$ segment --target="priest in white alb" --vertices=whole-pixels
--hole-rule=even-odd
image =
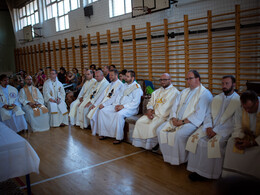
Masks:
[[[234,176],[238,173],[244,176],[254,177],[255,178],[260,179],[260,103],[260,99],[254,91],[249,90],[242,93],[240,97],[242,107],[238,108],[235,114],[235,124],[234,131],[231,138],[229,140],[227,146],[226,151],[223,168],[223,172],[222,177],[228,176],[230,175]]]
[[[15,132],[19,132],[23,130],[27,130],[27,124],[23,114],[25,114],[21,108],[21,105],[18,100],[19,97],[17,89],[9,85],[9,79],[6,74],[4,74],[0,75],[0,122],[2,122],[11,129],[15,131]]]
[[[89,94],[83,101],[80,105],[78,109],[79,110],[78,115],[78,117],[80,122],[80,126],[83,130],[83,128],[87,128],[90,124],[90,120],[91,119],[87,118],[88,111],[89,113],[90,108],[95,102],[109,84],[109,83],[105,77],[104,76],[102,71],[100,70],[99,70],[95,72],[95,78],[97,82],[94,84],[90,90]]]
[[[33,132],[38,131],[45,131],[50,129],[49,118],[48,110],[45,106],[44,104],[44,100],[42,95],[38,88],[34,87],[32,84],[32,77],[28,75],[25,79],[26,85],[20,90],[19,95],[19,100],[22,105],[22,109],[24,110],[25,114],[26,121],[28,122],[29,126]]]
[[[132,144],[137,147],[141,147],[150,150],[158,144],[158,141],[156,133],[157,128],[168,119],[170,111],[174,102],[176,98],[179,94],[179,92],[171,83],[171,78],[168,73],[164,73],[160,78],[161,87],[152,93],[151,98],[147,105],[147,113],[139,119],[137,121],[134,128],[133,135],[133,140]]]
[[[113,143],[118,145],[122,141],[124,136],[124,132],[125,118],[132,116],[138,113],[140,103],[143,92],[139,84],[135,80],[135,72],[130,70],[126,74],[126,82],[120,93],[113,104],[109,106],[105,107],[99,111],[98,116],[98,123],[97,123],[100,133],[99,135],[101,140],[107,137],[116,138],[116,139]]]
[[[160,149],[163,155],[164,161],[174,165],[178,165],[187,162],[188,153],[185,149],[186,143],[189,137],[202,123],[205,117],[206,112],[209,106],[212,99],[212,94],[201,84],[200,77],[199,73],[195,70],[190,70],[186,76],[186,80],[189,87],[183,90],[178,96],[173,104],[168,121],[164,123],[157,129],[157,133],[158,139],[160,145]]]
[[[96,83],[97,82],[95,78],[93,78],[93,71],[91,70],[87,70],[86,73],[86,81],[83,86],[76,100],[71,103],[70,108],[70,114],[69,112],[70,121],[71,125],[75,125],[80,126],[80,115],[82,115],[81,117],[83,121],[83,111],[84,107],[85,106],[81,107],[81,111],[79,114],[79,109],[82,103],[85,99],[89,99],[89,98],[91,91],[91,90]],[[82,121],[82,125],[83,127],[83,123]]]
[[[43,89],[43,93],[45,104],[46,104],[49,111],[50,117],[50,126],[53,127],[62,127],[66,125],[68,125],[68,113],[67,106],[65,102],[65,91],[63,86],[61,82],[58,80],[57,75],[57,71],[53,69],[50,72],[50,78],[44,82]]]
[[[234,128],[234,118],[235,112],[240,106],[240,96],[234,91],[236,82],[235,78],[231,75],[222,77],[222,89],[223,93],[221,93],[213,98],[211,105],[208,110],[202,126],[197,129],[189,138],[186,146],[186,150],[189,151],[187,170],[192,172],[188,177],[193,181],[200,181],[206,179],[217,179],[221,176],[223,162],[227,141],[231,134]]]
[[[111,82],[101,94],[97,100],[90,106],[90,110],[88,114],[87,113],[87,117],[90,121],[91,126],[92,134],[93,135],[99,134],[99,129],[97,128],[98,116],[99,111],[103,109],[105,107],[112,105],[113,103],[116,99],[120,92],[122,87],[123,87],[123,83],[118,79],[118,72],[116,69],[109,71],[109,79]]]

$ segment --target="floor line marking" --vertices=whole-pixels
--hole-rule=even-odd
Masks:
[[[135,152],[130,154],[119,157],[109,160],[102,162],[97,164],[91,165],[87,167],[79,169],[66,173],[50,178],[36,182],[30,185],[32,186],[43,183],[59,178],[72,174],[84,171],[95,167],[109,163],[115,161],[131,156],[141,153],[146,151],[147,150],[143,150],[141,151]],[[24,186],[20,187],[20,189],[23,189],[27,187],[28,186]]]

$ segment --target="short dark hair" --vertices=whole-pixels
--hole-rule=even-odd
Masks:
[[[110,72],[114,72],[114,74],[118,75],[118,70],[117,69],[114,69],[109,71]]]
[[[115,70],[116,68],[116,66],[112,64],[110,66],[114,68]]]
[[[193,70],[189,70],[188,72],[192,72],[193,73],[195,78],[199,78],[199,81],[201,81],[201,79],[200,75],[197,70],[191,69]]]
[[[96,65],[95,64],[91,64],[90,67],[91,69],[93,67],[96,71]]]
[[[55,69],[51,69],[50,73],[52,71],[54,71],[57,75],[57,71]]]
[[[42,74],[44,74],[44,70],[41,68],[38,70],[42,71]]]
[[[77,74],[78,73],[78,69],[76,68],[71,69],[74,70],[72,69],[76,70]]]
[[[65,71],[63,72],[66,73],[66,69],[64,67],[60,67],[60,71],[61,70]],[[58,72],[56,71],[55,69],[56,73]],[[53,70],[53,69],[52,68],[52,70]]]
[[[130,73],[131,77],[135,77],[135,72],[133,70],[130,70],[126,72],[129,73]]]
[[[123,69],[119,74],[125,75],[127,71],[126,69]]]
[[[258,101],[258,97],[255,91],[251,90],[246,90],[248,91],[243,92],[240,97],[240,100],[242,104],[246,104],[246,102],[250,100],[251,101],[253,102],[251,103],[256,103]]]
[[[1,74],[0,77],[0,81],[3,81],[4,79],[8,78],[6,74]]]
[[[226,75],[221,78],[223,79],[230,78],[232,80],[232,84],[237,82],[236,81],[236,80],[234,76],[232,75]]]

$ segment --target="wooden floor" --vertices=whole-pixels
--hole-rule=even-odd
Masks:
[[[26,133],[22,135],[32,146],[40,157],[40,174],[31,173],[31,178],[32,190],[33,194],[124,194],[159,194],[163,195],[168,194],[217,194],[217,181],[191,182],[188,178],[189,173],[186,169],[186,165],[174,166],[163,162],[162,156],[133,146],[127,143],[123,143],[119,145],[113,145],[111,139],[100,141],[97,136],[92,136],[90,130],[81,130],[80,128],[72,126],[68,126],[61,128],[52,128],[48,131],[39,133]],[[25,184],[25,176],[20,178]]]

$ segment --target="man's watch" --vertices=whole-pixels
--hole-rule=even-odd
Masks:
[[[182,122],[183,126],[185,123],[185,121],[183,119]]]

